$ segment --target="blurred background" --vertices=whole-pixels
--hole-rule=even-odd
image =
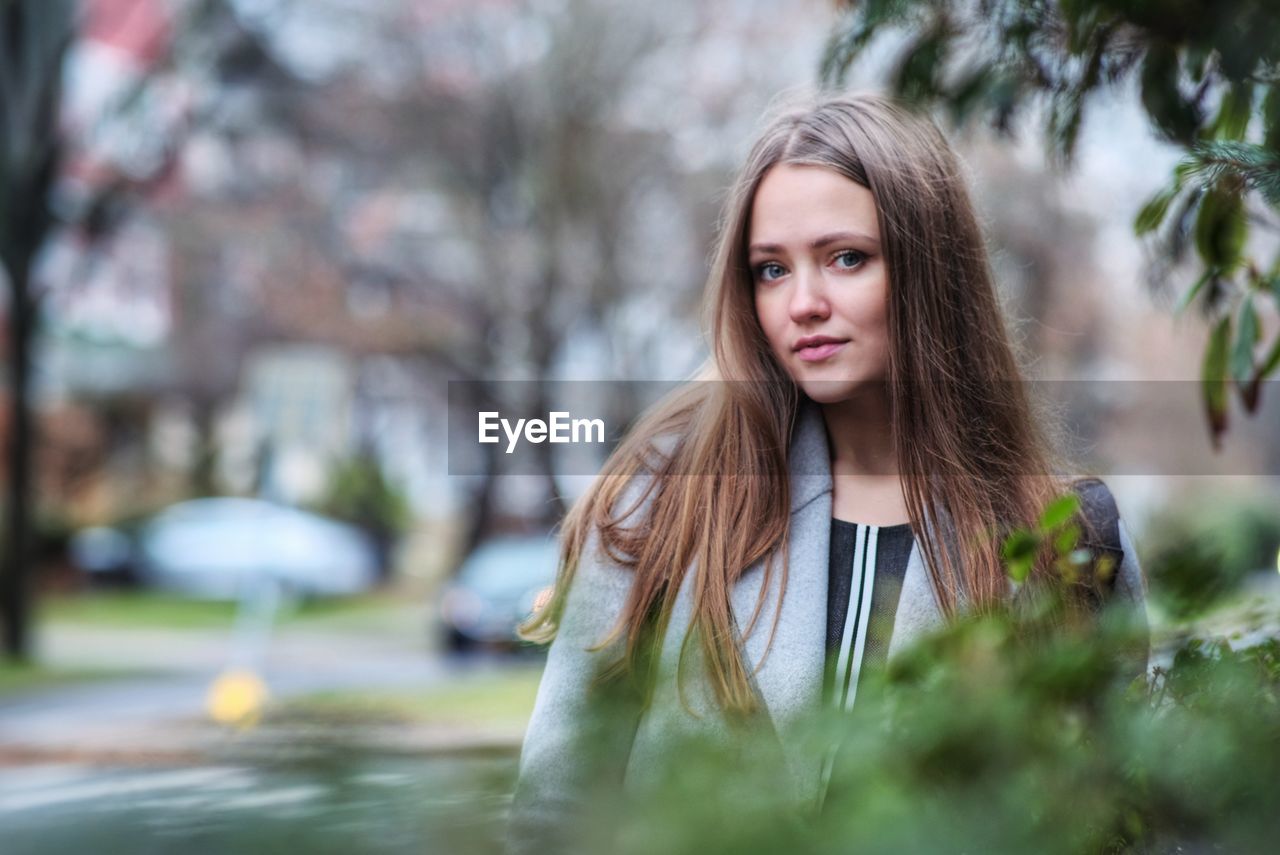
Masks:
[[[996,40],[947,5],[818,2],[543,0],[8,0],[0,3],[4,384],[3,662],[0,666],[0,817],[23,851],[61,851],[107,830],[129,844],[264,847],[310,816],[343,841],[384,823],[374,851],[409,851],[457,832],[456,804],[490,819],[505,808],[486,785],[509,776],[537,685],[541,652],[516,644],[512,629],[555,575],[554,527],[584,480],[548,450],[532,467],[509,472],[497,446],[465,476],[449,474],[450,381],[482,401],[505,405],[539,380],[681,380],[706,357],[698,310],[721,201],[765,108],[791,88],[820,85],[898,92],[934,105],[964,159],[1029,375],[1050,390],[1081,464],[1107,478],[1145,555],[1155,562],[1193,532],[1273,610],[1280,520],[1280,389],[1266,388],[1278,357],[1275,164],[1262,157],[1279,139],[1272,50],[1278,17],[1257,4],[1225,4],[1210,22],[1187,5],[1082,3],[1096,18],[1077,41],[1052,40],[1056,4],[955,4],[1028,17],[1025,43]],[[641,406],[622,382],[606,407],[621,425]],[[1274,76],[1257,79],[1221,59],[1246,51]],[[957,55],[984,74],[955,73]],[[1272,633],[1274,610],[1250,631]],[[1013,75],[1040,61],[1040,77]]]

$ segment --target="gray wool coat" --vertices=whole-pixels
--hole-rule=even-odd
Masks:
[[[821,771],[803,742],[803,721],[820,707],[825,658],[829,543],[832,515],[832,481],[825,423],[817,406],[807,402],[799,414],[790,449],[790,510],[789,573],[770,652],[764,656],[782,574],[775,572],[756,628],[740,643],[749,672],[764,659],[753,684],[762,700],[769,730],[760,747],[779,753],[799,804],[817,797]],[[552,642],[523,745],[508,831],[508,852],[552,852],[566,819],[572,820],[593,782],[584,765],[592,693],[588,687],[604,659],[618,655],[618,645],[594,653],[584,650],[607,636],[626,602],[632,573],[601,557],[594,537],[588,541],[568,596],[557,637]],[[689,676],[702,673],[700,645],[692,645],[686,659],[683,701],[697,715],[690,715],[677,692],[676,667],[683,639],[693,616],[693,572],[685,574],[660,651],[656,681],[649,709],[621,719],[618,731],[606,739],[622,774],[623,791],[652,782],[673,739],[693,738],[729,741],[740,735],[719,711],[710,685]],[[918,547],[913,547],[905,573],[888,650],[890,660],[916,639],[943,624],[943,617]],[[1130,601],[1145,620],[1146,583],[1127,529],[1121,520],[1120,540],[1124,553],[1112,597]],[[743,574],[731,593],[736,627],[748,627],[757,603],[764,574],[762,561]]]

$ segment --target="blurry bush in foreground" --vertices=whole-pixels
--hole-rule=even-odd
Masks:
[[[1145,567],[1151,583],[1153,603],[1174,619],[1188,620],[1203,614],[1221,603],[1238,590],[1250,574],[1260,571],[1274,572],[1280,547],[1280,506],[1274,501],[1236,497],[1199,501],[1171,508],[1153,519],[1148,529]]]
[[[863,672],[853,712],[820,714],[807,724],[813,770],[834,752],[833,769],[822,805],[797,805],[771,747],[750,736],[731,749],[702,745],[676,745],[655,787],[623,795],[603,783],[573,822],[580,851],[642,853],[889,853],[1272,852],[1280,830],[1274,787],[1280,779],[1280,638],[1235,651],[1224,641],[1194,638],[1190,622],[1173,627],[1180,646],[1148,675],[1142,672],[1149,640],[1145,619],[1118,602],[1092,617],[1046,589],[1013,605],[956,620],[882,668]],[[1159,571],[1172,618],[1191,620],[1232,587],[1243,570],[1222,567],[1224,553],[1192,530],[1166,542]],[[1004,545],[1009,569],[1025,549],[1052,544],[1060,571],[1078,573],[1077,531],[1070,520],[1079,503],[1064,498],[1050,506],[1036,529],[1013,533]],[[1191,568],[1196,583],[1178,587],[1177,562]]]
[[[1150,688],[1143,677],[1128,679],[1115,652],[1136,642],[1122,613],[1109,613],[1093,630],[1081,625],[1028,645],[1005,614],[960,621],[895,661],[887,670],[865,673],[853,713],[816,717],[811,726],[814,769],[829,746],[840,745],[824,804],[818,810],[791,802],[784,772],[764,760],[768,750],[727,752],[700,745],[680,746],[659,785],[644,795],[619,800],[606,789],[577,818],[584,851],[689,853],[1062,852],[1271,851],[1280,828],[1273,787],[1280,778],[1280,643],[1274,639],[1249,650],[1233,651],[1224,643],[1193,640],[1177,653],[1170,667],[1157,669]]]

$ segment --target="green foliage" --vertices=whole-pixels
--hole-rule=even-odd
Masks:
[[[1217,184],[1205,193],[1200,201],[1199,212],[1195,222],[1195,244],[1197,251],[1207,266],[1228,273],[1239,265],[1245,236],[1247,231],[1243,201],[1238,194]]]
[[[1135,233],[1140,236],[1155,230],[1166,217],[1171,203],[1177,194],[1175,189],[1167,189],[1158,193],[1143,206],[1136,217],[1134,223]]]
[[[1274,500],[1252,499],[1197,495],[1194,500],[1170,508],[1153,518],[1147,527],[1143,565],[1150,581],[1152,603],[1176,619],[1191,620],[1206,614],[1232,595],[1249,576],[1260,571],[1273,572],[1280,552],[1280,505]]]
[[[1198,638],[1184,645],[1148,687],[1116,654],[1142,642],[1122,612],[1105,611],[1096,624],[1053,631],[1005,611],[958,621],[878,670],[864,673],[853,712],[820,714],[804,725],[815,771],[829,754],[835,758],[821,807],[794,800],[789,773],[763,744],[681,742],[669,753],[670,763],[649,782],[620,799],[613,784],[592,788],[589,802],[571,817],[580,845],[557,851],[645,853],[1026,852],[1267,851],[1280,823],[1270,803],[1274,777],[1280,773],[1280,705],[1280,644],[1273,640],[1245,651]]]
[[[1009,576],[1014,582],[1022,583],[1027,580],[1042,550],[1048,547],[1053,556],[1055,569],[1067,582],[1076,582],[1080,577],[1082,572],[1095,558],[1090,550],[1077,548],[1081,532],[1078,517],[1081,507],[1081,499],[1074,493],[1067,493],[1056,498],[1045,508],[1035,526],[1015,530],[1008,535],[1002,544],[1001,555]],[[1103,566],[1100,561],[1097,573],[1109,573],[1112,568]]]
[[[1052,610],[997,610],[959,620],[863,678],[853,714],[821,714],[808,723],[815,767],[833,749],[835,760],[821,810],[792,802],[779,782],[787,775],[761,751],[693,744],[672,752],[672,765],[648,792],[623,804],[601,800],[600,811],[585,811],[582,852],[598,849],[612,839],[622,852],[986,852],[1177,851],[1183,848],[1224,847],[1222,851],[1266,851],[1280,824],[1268,801],[1271,782],[1280,771],[1280,640],[1236,650],[1223,641],[1190,637],[1147,680],[1132,665],[1146,660],[1146,634],[1126,609],[1113,605],[1089,622],[1057,623]],[[1204,525],[1181,526],[1183,537],[1151,560],[1153,588],[1178,617],[1193,617],[1235,587],[1230,574],[1253,559],[1218,552]],[[1051,503],[1033,528],[1014,532],[1004,543],[1011,576],[1025,578],[1027,557],[1049,544],[1059,560],[1079,558],[1078,497],[1069,494]]]
[[[1026,580],[1029,574],[1040,546],[1040,539],[1032,532],[1020,531],[1012,534],[1005,540],[1002,549],[1002,556],[1008,568],[1008,573],[1013,580],[1020,583]]]
[[[1280,310],[1280,291],[1275,287],[1278,253],[1269,276],[1247,252],[1255,208],[1280,209],[1280,10],[1266,0],[1226,0],[1214,4],[1158,0],[984,0],[962,5],[938,0],[845,2],[846,14],[831,37],[821,62],[825,83],[839,86],[853,61],[879,37],[891,33],[906,36],[900,59],[887,81],[895,93],[921,105],[941,105],[957,123],[984,116],[995,128],[1009,132],[1015,117],[1033,103],[1046,106],[1044,131],[1051,153],[1066,163],[1072,159],[1090,99],[1136,77],[1143,107],[1156,131],[1187,153],[1167,185],[1141,207],[1134,220],[1135,234],[1153,241],[1166,262],[1179,263],[1193,245],[1203,270],[1178,303],[1178,312],[1196,300],[1216,325],[1205,360],[1204,404],[1215,445],[1227,423],[1226,366],[1246,412],[1257,412],[1262,381],[1280,369],[1280,330],[1273,330],[1268,345],[1253,303],[1262,299]],[[1231,343],[1229,318],[1237,316],[1237,338]],[[1263,228],[1274,230],[1275,217],[1262,219]],[[1258,345],[1267,349],[1261,361],[1253,358]]]
[[[1260,323],[1254,305],[1253,295],[1248,295],[1241,305],[1236,326],[1236,334],[1230,357],[1230,374],[1236,381],[1246,381],[1252,374],[1254,367],[1254,350],[1261,333]]]
[[[1247,189],[1259,191],[1265,201],[1272,207],[1280,207],[1280,150],[1271,150],[1262,145],[1244,142],[1219,140],[1205,142],[1195,146],[1179,167],[1181,177],[1197,179],[1207,186],[1218,187],[1243,184]]]
[[[1175,314],[1181,314],[1195,299],[1204,288],[1212,283],[1216,283],[1218,276],[1216,269],[1210,267],[1201,275],[1191,287],[1187,289],[1179,300],[1174,310]]]
[[[314,507],[318,512],[359,525],[373,531],[396,535],[405,532],[412,520],[412,513],[407,497],[386,478],[377,460],[369,456],[358,455],[334,467],[330,474],[327,490]]]
[[[1214,326],[1202,360],[1201,383],[1206,413],[1210,423],[1211,433],[1217,445],[1219,436],[1227,427],[1227,373],[1228,351],[1231,333],[1231,320],[1229,316],[1220,319]]]
[[[811,754],[801,765],[817,771],[830,758],[832,771],[820,805],[796,800],[790,788],[791,774],[767,743],[751,738],[724,744],[693,741],[674,744],[667,767],[625,794],[603,779],[570,822],[577,844],[556,851],[645,853],[1032,852],[1042,853],[1203,851],[1266,852],[1280,830],[1272,794],[1280,763],[1280,639],[1234,648],[1223,639],[1194,635],[1190,623],[1175,625],[1173,648],[1157,651],[1157,666],[1145,675],[1148,640],[1145,623],[1118,599],[1083,620],[1063,621],[1061,611],[1005,606],[963,616],[862,676],[852,712],[821,712],[800,725]],[[1217,514],[1193,521],[1174,516],[1159,522],[1160,548],[1149,560],[1152,590],[1177,618],[1193,619],[1233,588],[1242,569],[1280,542],[1280,516],[1263,504],[1246,513],[1238,503],[1223,514],[1248,522],[1215,541]],[[1012,533],[1004,545],[1011,564],[1045,547],[1059,559],[1079,558],[1079,500],[1073,493],[1050,503],[1032,528]],[[1220,546],[1252,542],[1248,555],[1231,555]],[[1180,580],[1178,564],[1197,567]]]
[[[1224,560],[1223,544],[1219,541],[1182,534],[1171,537],[1152,552],[1148,570],[1153,589],[1153,602],[1176,619],[1191,619],[1221,603],[1237,590],[1250,568],[1234,567]]]

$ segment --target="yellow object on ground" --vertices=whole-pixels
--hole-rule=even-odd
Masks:
[[[251,727],[259,721],[268,695],[266,684],[256,673],[248,670],[230,670],[219,675],[212,684],[207,696],[207,709],[210,717],[220,724],[242,727]]]

